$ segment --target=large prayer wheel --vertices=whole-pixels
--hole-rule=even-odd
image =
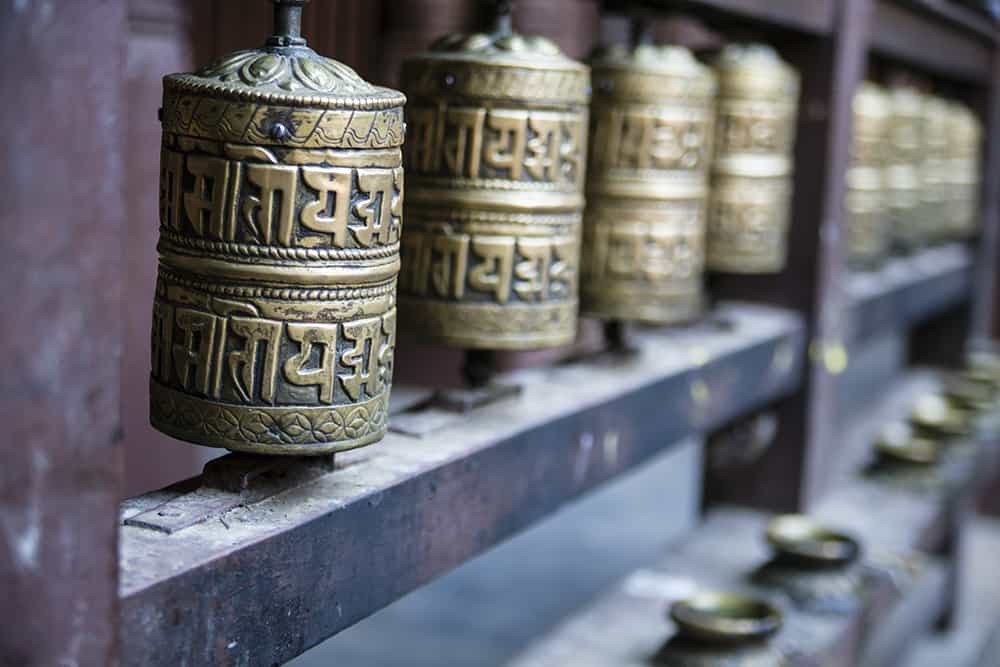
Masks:
[[[162,115],[159,269],[153,312],[151,395],[151,423],[162,432],[197,444],[271,454],[323,454],[376,442],[385,432],[396,328],[395,296],[402,220],[403,176],[400,150],[404,134],[402,93],[368,84],[347,66],[314,53],[298,34],[302,0],[276,1],[276,31],[263,48],[234,53],[195,73],[165,76]]]
[[[586,151],[589,86],[589,68],[563,55],[550,40],[512,33],[509,14],[502,12],[492,33],[452,34],[437,41],[429,51],[408,59],[403,66],[401,84],[410,99],[407,114],[409,140],[406,153],[408,187],[399,308],[402,327],[424,339],[469,349],[531,349],[567,344],[574,339],[577,325],[579,252]]]
[[[581,312],[608,320],[639,321],[662,324],[684,322],[697,316],[702,310],[708,175],[715,110],[716,77],[685,48],[644,44],[631,48],[610,48],[592,61],[594,92],[593,100],[581,280]]]
[[[773,273],[782,271],[786,259],[789,210],[792,191],[793,152],[798,103],[799,75],[767,45],[727,45],[716,62],[719,91],[715,147],[710,198],[706,263],[709,270],[732,273]]]

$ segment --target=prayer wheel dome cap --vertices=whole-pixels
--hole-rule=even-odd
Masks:
[[[269,46],[232,53],[193,73],[167,75],[165,85],[190,92],[246,101],[256,101],[293,107],[348,109],[380,109],[403,106],[406,97],[400,92],[368,83],[347,65],[320,55],[306,46]]]
[[[783,60],[773,48],[765,44],[752,43],[748,44],[732,44],[724,47],[714,63],[720,80],[720,87],[726,89],[728,95],[741,92],[751,97],[772,96],[790,100],[797,100],[799,81],[799,76],[796,70]]]
[[[587,104],[590,97],[590,68],[564,55],[555,43],[544,37],[522,35],[501,29],[490,33],[452,33],[439,39],[426,51],[407,58],[403,65],[403,80],[407,82],[406,90],[409,95],[446,95],[451,98],[460,97],[495,100],[517,100],[530,103],[539,102],[567,105]]]
[[[175,135],[268,147],[380,149],[402,146],[404,137],[403,106],[407,100],[401,92],[367,83],[351,68],[335,60],[321,56],[308,47],[299,33],[303,0],[275,0],[275,34],[260,48],[238,51],[192,73],[170,74],[163,78],[164,98],[161,119],[164,131]]]
[[[513,32],[498,31],[493,33],[452,33],[440,38],[433,43],[428,51],[414,57],[421,58],[467,60],[485,61],[494,64],[505,64],[518,67],[534,67],[548,69],[564,69],[585,72],[587,67],[566,56],[553,41],[541,36],[526,36]]]
[[[167,75],[164,79],[165,90],[248,103],[261,103],[291,108],[350,110],[378,110],[402,107],[406,100],[400,92],[368,83],[347,65],[320,55],[308,47],[301,33],[301,11],[307,0],[274,0],[274,33],[262,47],[234,52],[192,73]]]
[[[717,88],[715,76],[710,67],[702,64],[687,48],[671,45],[640,44],[632,48],[618,45],[598,50],[591,59],[591,64],[595,71],[595,79],[598,72],[614,72],[634,76],[653,76],[672,77],[702,82],[697,90],[689,91],[701,94],[713,94]]]

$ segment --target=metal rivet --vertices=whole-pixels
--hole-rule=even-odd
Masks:
[[[278,122],[271,125],[270,135],[272,139],[280,141],[286,139],[290,134],[289,128],[282,123]]]

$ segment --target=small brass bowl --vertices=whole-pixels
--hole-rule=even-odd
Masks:
[[[764,639],[775,633],[781,626],[782,616],[780,609],[765,600],[734,593],[722,592],[702,592],[676,602],[671,606],[669,614],[671,619],[677,626],[679,634],[688,639],[717,644],[730,644]]]
[[[963,372],[982,381],[990,383],[994,385],[1000,385],[1000,355],[991,352],[983,351],[970,353],[967,357],[966,362],[966,367]]]
[[[779,558],[813,566],[840,566],[848,564],[857,558],[860,552],[860,546],[857,540],[847,534],[833,530],[807,516],[799,514],[784,514],[776,517],[769,522],[765,535],[767,542],[774,550]]]
[[[925,431],[947,435],[962,435],[968,433],[971,427],[971,419],[968,412],[960,409],[951,402],[945,396],[938,394],[927,394],[918,398],[911,413],[910,420],[916,427]]]
[[[934,440],[915,434],[908,424],[901,422],[894,422],[885,427],[875,443],[876,450],[881,460],[898,463],[921,465],[931,465],[937,462],[939,455],[939,445]]]
[[[996,387],[989,383],[978,381],[964,373],[960,373],[951,377],[945,382],[943,391],[945,397],[952,405],[961,410],[966,410],[974,412],[985,412],[996,408],[1000,402]]]

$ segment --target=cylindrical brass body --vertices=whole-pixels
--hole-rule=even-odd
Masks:
[[[735,273],[771,273],[780,271],[785,264],[793,161],[793,150],[799,91],[798,74],[768,46],[754,45],[729,45],[724,49],[716,65],[719,95],[708,222],[706,266],[710,270]]]
[[[237,52],[194,74],[170,75],[164,79],[160,197],[160,260],[153,315],[151,395],[151,423],[165,433],[199,444],[251,452],[279,454],[323,454],[376,442],[385,432],[395,338],[395,297],[403,196],[403,95],[365,82],[348,67],[317,55],[299,39],[283,46],[272,40],[265,49]]]
[[[946,222],[949,238],[966,239],[976,235],[979,226],[980,168],[980,144],[982,136],[982,128],[976,115],[967,107],[957,103],[949,106],[947,126],[948,144],[948,163],[946,185],[948,192],[949,205]]]
[[[491,349],[533,349],[570,343],[576,335],[579,251],[587,136],[588,68],[562,55],[554,44],[540,37],[524,37],[501,30],[492,34],[451,35],[438,41],[430,51],[407,60],[402,69],[402,86],[411,100],[407,113],[409,140],[406,153],[408,187],[399,309],[406,330],[433,341],[466,348]]]
[[[716,84],[713,74],[684,48],[641,45],[633,49],[614,48],[592,61],[594,87],[581,273],[581,312],[606,319],[669,323],[683,322],[697,316],[702,308],[708,174],[715,109]]]
[[[889,93],[891,108],[888,166],[886,171],[891,233],[894,244],[904,250],[911,250],[919,246],[924,238],[920,172],[923,129],[923,114],[924,96],[913,89],[902,87],[891,89]]]
[[[853,132],[851,160],[846,176],[847,245],[849,262],[854,266],[867,267],[877,266],[886,257],[890,243],[890,234],[885,172],[890,110],[888,98],[882,89],[874,84],[866,82],[858,88],[853,101]]]
[[[926,244],[942,241],[948,237],[949,195],[949,177],[947,172],[950,166],[947,130],[949,109],[948,103],[939,97],[926,95],[922,111],[922,144],[920,170],[921,199],[920,199],[921,241]]]

